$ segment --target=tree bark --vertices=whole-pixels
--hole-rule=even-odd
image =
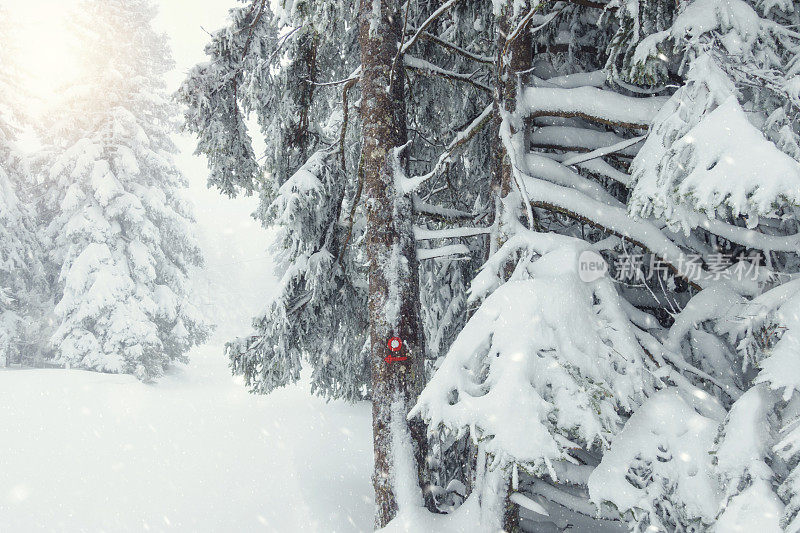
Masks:
[[[496,64],[496,81],[494,99],[494,124],[497,132],[498,146],[496,150],[493,187],[496,193],[504,196],[510,192],[512,179],[511,162],[503,146],[499,141],[499,128],[502,121],[501,110],[514,112],[517,106],[518,88],[521,79],[524,83],[525,74],[532,66],[532,34],[527,27],[518,32],[515,32],[520,21],[530,8],[529,1],[519,7],[519,11],[515,16],[513,0],[507,0],[502,12],[498,19],[498,58]],[[512,32],[517,33],[513,41],[509,41]]]
[[[362,65],[362,147],[364,182],[364,199],[367,212],[366,244],[369,278],[370,347],[372,371],[373,432],[375,464],[373,478],[376,502],[375,526],[380,529],[396,516],[399,505],[422,504],[422,496],[409,503],[411,487],[398,487],[398,476],[411,475],[423,480],[427,476],[420,476],[425,464],[425,427],[418,419],[408,424],[405,417],[424,385],[424,345],[419,319],[418,272],[412,220],[412,198],[398,190],[396,181],[406,173],[407,157],[400,149],[406,142],[403,57],[400,53],[403,23],[399,0],[359,0],[359,37]],[[409,468],[402,452],[407,447],[413,447],[413,472],[397,472],[401,468]],[[402,349],[396,353],[389,350],[388,342],[393,336],[402,339]],[[386,361],[388,356],[407,358],[401,361]]]
[[[493,119],[494,137],[492,190],[495,201],[495,228],[490,247],[490,254],[498,249],[506,239],[502,228],[503,212],[503,204],[502,199],[510,193],[513,187],[512,162],[500,138],[500,129],[504,112],[513,113],[516,109],[520,82],[525,80],[525,74],[532,66],[532,35],[528,28],[518,29],[519,22],[530,9],[530,2],[525,2],[515,14],[513,0],[507,0],[502,12],[497,20],[498,30],[496,78],[494,97],[494,115]],[[501,482],[503,499],[502,510],[502,520],[503,532],[514,533],[521,531],[518,506],[508,499],[512,492],[509,481],[506,477]],[[507,264],[505,270],[506,277],[510,277],[514,266]],[[528,143],[527,130],[525,136],[526,150]],[[504,476],[501,471],[494,475]],[[527,123],[521,127],[527,128]]]
[[[500,138],[500,129],[503,111],[514,112],[517,106],[519,78],[525,79],[524,73],[532,67],[532,35],[527,27],[516,33],[516,37],[513,41],[509,40],[517,25],[530,8],[530,3],[526,1],[515,16],[514,9],[514,1],[507,0],[497,20],[497,54],[493,109],[493,156],[492,189],[495,205],[496,230],[490,245],[490,253],[494,252],[504,241],[502,229],[500,225],[502,218],[502,199],[511,192],[513,179],[511,161]]]

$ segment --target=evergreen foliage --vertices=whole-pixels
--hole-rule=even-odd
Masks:
[[[397,167],[389,205],[400,206],[410,196],[420,270],[418,288],[430,380],[411,413],[426,421],[435,453],[432,493],[450,518],[484,529],[521,527],[514,510],[525,501],[524,520],[559,522],[556,515],[583,521],[616,519],[635,531],[727,531],[731,526],[800,532],[797,410],[800,381],[796,347],[800,149],[800,39],[797,4],[780,0],[495,1],[488,2],[408,2],[403,13],[404,39],[391,75],[406,77],[404,122],[410,143],[399,152],[385,145],[387,157],[401,153],[410,161]],[[227,194],[258,193],[262,207],[254,216],[279,228],[280,291],[255,324],[254,336],[228,344],[233,367],[259,393],[297,380],[304,360],[312,365],[314,389],[324,396],[357,399],[368,396],[367,303],[369,299],[365,234],[370,206],[362,204],[361,138],[355,112],[361,73],[353,28],[360,22],[338,2],[285,3],[273,11],[267,2],[252,0],[231,11],[230,26],[215,34],[207,50],[211,61],[194,68],[181,90],[189,129],[199,136],[198,150],[209,156],[212,184]],[[255,113],[268,147],[261,166],[245,127],[247,113]],[[608,269],[604,277],[584,280],[583,253]],[[439,518],[410,513],[429,529]]]
[[[175,148],[170,138],[174,126],[173,111],[162,76],[172,67],[165,37],[153,31],[154,6],[146,0],[129,1],[85,1],[75,13],[72,30],[79,34],[82,80],[66,93],[65,111],[50,129],[38,165],[40,185],[45,189],[39,203],[39,215],[46,224],[41,235],[48,244],[47,261],[57,281],[57,326],[52,338],[58,362],[102,371],[132,373],[145,382],[158,378],[172,361],[185,361],[188,349],[205,339],[208,329],[190,298],[190,269],[202,264],[200,250],[191,231],[192,213],[181,192],[187,185],[173,159]]]
[[[44,348],[38,336],[39,332],[36,326],[44,320],[45,282],[41,262],[41,249],[37,240],[34,213],[29,204],[33,187],[24,156],[18,145],[18,137],[25,118],[20,111],[23,92],[19,83],[21,74],[14,60],[13,34],[10,19],[0,6],[0,97],[0,366],[12,363],[28,362],[41,356]]]

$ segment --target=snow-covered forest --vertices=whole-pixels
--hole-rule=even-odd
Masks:
[[[800,3],[792,0],[372,0],[0,0],[0,526],[0,531],[201,531],[572,532],[800,532]]]

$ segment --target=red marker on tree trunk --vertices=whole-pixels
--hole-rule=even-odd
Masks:
[[[402,340],[398,337],[393,337],[388,340],[387,344],[389,348],[393,352],[399,352],[402,348]],[[391,354],[384,359],[388,363],[407,360],[407,356],[396,357]]]

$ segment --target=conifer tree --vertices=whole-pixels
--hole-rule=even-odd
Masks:
[[[189,271],[203,261],[192,231],[193,217],[181,191],[188,185],[173,161],[175,149],[170,137],[173,125],[173,108],[167,96],[163,76],[172,67],[166,40],[151,27],[156,8],[148,1],[85,1],[74,13],[73,30],[79,34],[81,66],[79,80],[67,93],[58,122],[51,124],[39,177],[46,190],[39,207],[46,224],[43,234],[49,249],[49,262],[57,275],[58,295],[55,311],[59,321],[52,338],[58,362],[101,371],[131,373],[146,381],[157,379],[173,361],[185,361],[188,349],[206,339],[207,328],[190,298]]]
[[[257,216],[282,227],[283,291],[256,325],[258,335],[231,346],[232,363],[261,393],[297,378],[301,357],[320,369],[319,343],[306,333],[315,313],[326,338],[347,338],[340,346],[364,347],[364,337],[342,335],[335,317],[383,293],[363,290],[398,263],[374,256],[375,205],[384,205],[379,223],[411,210],[420,269],[418,285],[430,378],[411,413],[429,424],[434,485],[428,488],[446,517],[404,511],[412,493],[400,496],[398,525],[416,519],[419,530],[464,523],[463,529],[531,528],[530,520],[565,529],[570,521],[620,522],[633,530],[700,531],[741,523],[798,531],[796,398],[797,372],[792,358],[796,317],[798,146],[798,11],[792,3],[706,0],[478,2],[452,0],[444,3],[406,3],[381,35],[399,43],[392,55],[382,48],[354,52],[352,37],[321,15],[336,9],[331,4],[292,4],[292,11],[261,18],[258,1],[234,12],[233,27],[215,36],[211,63],[199,66],[185,86],[190,127],[201,135],[200,149],[211,156],[214,183],[260,193],[264,207]],[[385,143],[361,143],[353,131],[348,102],[360,89],[363,110],[376,105],[365,84],[365,66],[391,57],[390,81],[402,60],[406,82],[405,132]],[[238,106],[257,112],[268,141],[268,180],[262,182]],[[398,158],[382,175],[399,196],[369,189],[367,156]],[[364,367],[335,361],[328,374],[341,390],[356,390]],[[305,85],[297,78],[285,108],[260,104],[276,101],[285,68],[312,74]],[[375,340],[391,334],[373,307],[358,318],[375,332],[370,363],[377,363]],[[339,258],[343,274],[319,268],[306,259],[327,252]],[[409,467],[413,455],[399,441],[377,447]],[[395,512],[386,485],[377,485],[381,525]],[[340,279],[351,280],[360,298],[336,297]],[[265,127],[283,121],[301,133],[293,137]],[[381,24],[365,4],[359,23]],[[288,168],[271,159],[275,153],[290,154]],[[403,224],[382,236],[407,238]],[[607,273],[587,280],[587,263]],[[384,392],[371,389],[378,413]],[[347,42],[338,57],[323,51]],[[399,198],[404,207],[397,211],[384,202]],[[315,135],[303,136],[304,115]]]
[[[261,206],[254,215],[265,225],[276,225],[280,232],[275,247],[278,269],[279,289],[263,315],[253,318],[254,335],[232,341],[227,349],[234,372],[242,374],[252,391],[266,393],[299,379],[300,364],[306,359],[313,369],[312,388],[321,395],[332,398],[364,399],[371,389],[366,330],[367,288],[363,249],[364,212],[358,208],[363,187],[357,177],[359,165],[358,115],[352,101],[347,101],[358,75],[350,76],[359,65],[355,33],[347,30],[357,23],[349,7],[327,2],[303,2],[274,8],[269,2],[254,0],[230,11],[230,26],[215,34],[206,49],[211,61],[193,68],[179,92],[186,105],[186,127],[199,136],[198,151],[207,155],[210,169],[209,184],[227,195],[258,193]],[[256,116],[262,134],[269,140],[260,168],[245,123],[247,113]]]
[[[10,54],[14,50],[9,19],[0,6],[0,114],[0,366],[13,362],[30,361],[38,357],[42,348],[38,343],[36,325],[42,321],[44,279],[40,261],[40,248],[37,241],[34,214],[27,203],[32,185],[28,175],[23,155],[17,145],[17,139],[22,120],[19,79],[20,71]]]

